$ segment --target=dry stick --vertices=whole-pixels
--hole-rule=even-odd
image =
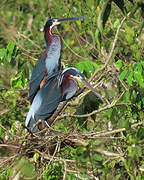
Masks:
[[[9,135],[13,136],[15,138],[19,139],[19,137],[10,133],[0,122],[0,127]]]
[[[2,160],[1,158],[0,168],[1,168],[7,163],[11,160],[18,156],[18,154],[16,154],[3,161]]]
[[[124,103],[120,103],[118,104],[111,104],[104,107],[100,109],[99,109],[87,114],[79,115],[77,115],[70,114],[66,115],[68,114],[60,116],[56,118],[56,120],[61,119],[67,117],[74,117],[79,118],[88,117],[94,114],[96,114],[109,109],[115,106],[131,105],[132,105],[134,104]]]
[[[66,161],[63,161],[64,165],[64,171],[63,176],[63,180],[65,180],[67,171],[66,165]]]
[[[124,155],[122,152],[121,154],[108,151],[103,150],[103,149],[98,148],[96,149],[95,150],[95,151],[100,153],[106,156],[113,157],[123,157]]]
[[[0,110],[0,115],[2,115],[8,112],[9,110],[10,109],[5,109],[1,111]]]
[[[56,118],[61,112],[64,108],[68,102],[69,101],[65,101],[62,105],[59,110],[58,109],[50,119],[48,122],[49,126],[50,125],[54,122]]]
[[[87,138],[89,138],[92,139],[90,138],[101,137],[101,136],[104,137],[105,136],[114,134],[126,131],[126,128],[122,128],[118,129],[105,132],[97,132],[85,134],[83,134],[81,135]],[[139,126],[144,124],[144,122],[138,122],[140,123],[136,123],[132,125],[131,124],[131,129],[133,129]]]
[[[19,149],[19,146],[17,146],[9,144],[0,144],[0,147],[6,147],[10,148]]]
[[[67,115],[63,115],[59,117],[56,118],[56,120],[61,119],[65,117],[74,117],[79,118],[88,117],[94,114],[96,114],[100,112],[111,108],[115,106],[130,105],[135,105],[133,104],[125,103],[121,103],[117,104],[117,103],[122,97],[126,91],[125,90],[113,104],[110,104],[100,109],[96,110],[95,110],[92,112],[87,114],[79,115],[75,115],[71,114]]]
[[[75,139],[78,138],[79,135],[77,134],[68,135],[71,136],[66,138],[67,139],[70,141],[80,144],[82,146],[86,146],[88,142],[87,141],[89,139],[97,139],[98,137],[100,138],[104,138],[106,136],[122,132],[126,131],[126,128],[120,128],[122,129],[111,130],[113,131],[101,132],[96,132],[85,134],[81,134],[80,137],[81,135],[81,140],[79,139]],[[131,129],[133,129],[139,126],[144,124],[144,122],[138,122],[140,123],[133,124],[131,127]],[[120,154],[122,154],[121,152]],[[86,139],[86,142],[85,140]]]
[[[35,58],[21,51],[20,54],[32,59],[36,61],[39,60]]]
[[[21,34],[18,30],[17,34],[25,39],[26,39],[30,42],[36,47],[40,49],[42,48],[33,41],[23,34]]]
[[[71,47],[67,44],[63,38],[64,37],[61,37],[63,42],[66,46],[69,50],[70,48],[70,51],[78,57],[84,60],[85,59],[87,59],[81,56],[71,49]],[[57,32],[60,34],[58,30],[57,28]]]
[[[98,72],[104,70],[108,64],[112,56],[116,43],[118,39],[118,36],[120,29],[122,26],[127,17],[131,14],[129,12],[128,15],[124,17],[122,21],[121,22],[121,23],[118,28],[116,32],[115,37],[113,42],[112,47],[109,53],[108,54],[107,58],[105,59],[106,61],[103,67],[95,71],[93,75],[90,77],[89,82],[93,79]]]
[[[70,163],[75,162],[76,162],[76,160],[66,159],[60,158],[62,157],[55,157],[57,156],[53,157],[53,161],[59,161],[72,162]],[[43,153],[36,149],[35,148],[35,152],[39,153],[42,157],[43,156],[44,159],[48,160],[52,159],[52,156],[44,155],[43,154]]]
[[[59,143],[58,141],[54,152],[48,164],[48,168],[50,164],[53,160],[57,151],[59,144]]]
[[[27,130],[32,136],[36,137],[36,135],[32,133],[32,132],[28,127],[23,124],[22,125],[26,130],[27,128]],[[27,136],[27,135],[26,134],[26,136]]]
[[[91,82],[94,78],[96,74],[100,71],[104,70],[108,64],[110,60],[110,58],[111,58],[116,44],[118,37],[119,32],[121,27],[126,19],[130,14],[129,12],[128,15],[124,17],[116,32],[115,37],[113,42],[112,47],[109,53],[105,59],[106,61],[103,67],[97,70],[96,69],[93,75],[92,75],[88,81],[89,82]],[[83,89],[80,89],[76,95],[76,96],[80,94],[83,90],[85,88],[81,88]],[[66,45],[69,49],[69,46],[65,43],[64,39],[63,41]],[[74,54],[76,53],[72,51]]]

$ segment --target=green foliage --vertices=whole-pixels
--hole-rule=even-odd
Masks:
[[[50,180],[61,179],[63,175],[62,170],[62,165],[59,163],[53,163],[53,165],[49,165],[49,167],[43,169],[43,179],[46,180]]]
[[[45,49],[43,34],[40,30],[42,29],[47,19],[51,17],[64,17],[87,16],[83,20],[67,22],[62,24],[52,31],[61,34],[63,41],[62,61],[66,67],[74,66],[84,73],[86,78],[90,78],[96,71],[103,67],[104,69],[100,72],[98,71],[92,82],[96,87],[100,87],[99,92],[104,96],[107,103],[118,103],[111,108],[107,108],[103,111],[84,118],[73,118],[69,117],[58,120],[54,125],[55,129],[70,134],[83,135],[86,142],[77,143],[61,142],[60,150],[56,153],[57,159],[49,158],[52,160],[43,159],[44,153],[42,148],[41,153],[34,152],[31,156],[19,158],[11,168],[6,167],[0,169],[0,179],[5,180],[13,177],[15,170],[19,172],[22,179],[36,179],[36,175],[45,180],[50,179],[63,179],[65,173],[65,179],[80,179],[84,178],[91,179],[131,179],[142,180],[144,168],[144,154],[143,150],[144,138],[144,52],[144,19],[144,4],[142,0],[92,0],[80,1],[76,0],[62,1],[57,0],[53,1],[36,0],[32,1],[4,1],[1,3],[0,18],[1,22],[0,27],[0,117],[0,122],[12,135],[8,135],[8,140],[13,140],[15,135],[20,131],[25,120],[26,115],[29,109],[28,94],[29,78],[37,59],[38,59]],[[69,114],[81,115],[90,113],[100,109],[101,105],[93,95],[89,94],[78,97],[70,101],[70,105],[66,108],[65,112]],[[123,17],[128,15],[130,13],[126,19],[120,29],[115,47],[111,58],[106,67],[105,63],[114,41],[116,32],[121,23]],[[125,131],[103,136],[98,139],[93,135],[99,132],[109,132],[108,124],[111,124],[113,130],[125,128]],[[4,129],[0,126],[0,144],[6,142],[7,135]],[[9,152],[0,147],[0,154],[2,161]],[[22,131],[19,136],[21,137],[26,133]],[[112,157],[109,152],[116,153]],[[91,134],[90,138],[87,138],[87,134]],[[22,143],[20,139],[17,143]],[[138,126],[133,127],[134,123]],[[66,159],[65,165],[63,159]]]
[[[9,179],[13,172],[13,170],[9,168],[6,172],[2,174],[2,170],[1,172],[2,169],[0,169],[0,173],[3,175],[0,176],[1,178],[1,180],[5,180]]]
[[[89,77],[94,73],[95,69],[101,68],[100,67],[100,65],[98,65],[94,62],[89,61],[85,61],[83,62],[79,62],[75,65],[77,69],[78,69],[83,73],[87,76],[85,77]]]
[[[27,160],[28,159],[23,158],[19,159],[15,164],[15,167],[14,167],[18,173],[20,178],[24,179],[28,178],[32,180],[34,180],[36,177],[36,172],[34,168],[34,165]]]

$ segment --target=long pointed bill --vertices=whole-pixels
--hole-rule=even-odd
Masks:
[[[83,83],[95,94],[104,104],[104,100],[103,99],[96,91],[85,79],[82,79]]]
[[[84,19],[86,17],[84,16],[78,16],[80,17],[76,17],[68,18],[58,19],[58,22],[64,21],[75,20]]]

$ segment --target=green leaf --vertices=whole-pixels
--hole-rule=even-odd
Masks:
[[[121,179],[121,174],[119,174],[115,176],[115,180],[117,180]]]
[[[18,161],[17,162],[15,166],[15,168],[17,171],[18,173],[18,171],[23,175],[24,179],[27,178],[27,179],[30,178],[34,178],[36,176],[36,172],[34,168],[34,165],[29,161],[23,157],[24,158],[22,158]]]
[[[6,53],[7,50],[3,48],[4,49],[0,49],[0,58],[1,60],[5,57]]]
[[[15,43],[13,42],[9,42],[8,46],[7,44],[7,49],[9,54],[12,55],[13,52],[15,47]]]
[[[116,66],[117,68],[119,72],[120,70],[123,65],[123,61],[122,60],[118,60],[116,63]]]
[[[122,81],[126,76],[128,72],[128,70],[124,69],[126,70],[122,71],[122,73],[120,75],[120,80]]]
[[[119,19],[115,19],[117,20],[115,21],[113,26],[114,26],[115,29],[117,29],[120,24],[120,23]]]
[[[134,51],[138,51],[138,47],[139,48],[137,44],[132,44],[130,47],[131,50]]]
[[[94,0],[94,6],[97,7],[99,5],[100,1],[101,0]]]
[[[136,71],[135,73],[134,71],[134,78],[137,83],[141,86],[144,87],[144,82],[142,74],[140,72]]]
[[[100,40],[101,34],[99,30],[100,29],[96,29],[95,36],[97,48],[100,50],[101,46],[101,44]]]
[[[110,0],[106,0],[108,1],[105,1],[103,6],[101,10],[97,19],[97,24],[98,28],[101,33],[103,32],[103,29],[105,25],[106,21],[107,21],[111,11],[111,5],[112,1]]]
[[[141,56],[142,57],[140,52],[138,50],[135,54],[135,56],[137,60],[141,60]]]
[[[126,40],[129,41],[127,42],[131,44],[135,41],[134,40],[135,33],[133,29],[129,27],[126,27],[125,32],[126,32],[125,34]]]
[[[133,72],[131,71],[128,76],[127,81],[130,86],[132,86],[133,74]]]
[[[125,7],[124,0],[113,0],[114,3],[119,7],[122,12],[126,14],[127,11]]]
[[[39,157],[39,153],[35,153],[33,157],[34,162],[36,163]]]
[[[96,0],[86,0],[86,4],[92,9],[94,8],[94,1]]]
[[[82,61],[84,62],[80,62],[76,64],[76,68],[80,70],[80,71],[84,73],[85,71],[86,75],[88,74],[92,75],[90,74],[94,73],[95,68],[94,67],[96,66],[95,63],[93,63],[89,61]]]

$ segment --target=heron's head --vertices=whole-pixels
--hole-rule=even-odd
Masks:
[[[86,18],[83,16],[78,16],[80,17],[65,18],[60,19],[62,18],[52,18],[47,21],[44,27],[44,32],[48,27],[51,28],[55,26],[55,25],[59,25],[60,23],[64,21],[75,20]]]
[[[71,78],[75,79],[76,81],[80,81],[86,85],[100,100],[104,103],[104,102],[103,98],[98,94],[100,93],[97,93],[95,89],[87,82],[84,76],[78,69],[71,67],[72,68],[68,68],[62,72],[65,74],[69,74]]]

